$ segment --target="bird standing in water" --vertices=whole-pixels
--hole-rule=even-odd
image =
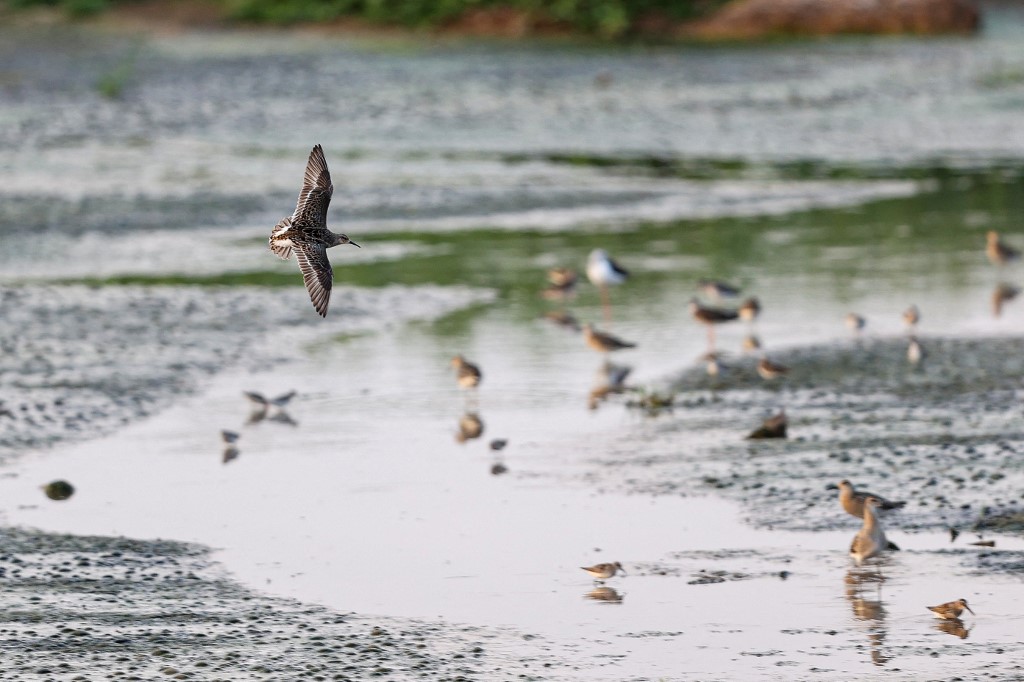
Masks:
[[[611,322],[611,305],[608,287],[624,283],[629,278],[629,272],[617,263],[602,249],[595,249],[589,256],[586,271],[588,278],[600,291],[605,321]]]
[[[271,251],[286,261],[294,250],[308,293],[315,309],[322,317],[326,317],[333,281],[333,271],[327,255],[327,249],[338,245],[349,244],[359,247],[347,235],[334,233],[327,228],[326,217],[333,190],[333,186],[321,145],[317,144],[309,155],[303,183],[293,215],[282,219],[274,228],[269,240]]]

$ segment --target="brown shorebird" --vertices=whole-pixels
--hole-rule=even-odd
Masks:
[[[327,249],[338,245],[349,244],[359,247],[347,235],[334,233],[327,228],[327,213],[333,190],[333,186],[321,145],[317,144],[309,155],[303,183],[293,215],[282,219],[273,229],[269,241],[271,250],[286,261],[294,250],[308,292],[315,309],[322,317],[326,317],[333,283],[333,271],[327,255]]]
[[[881,552],[893,549],[895,546],[888,542],[877,516],[877,511],[879,500],[874,497],[869,497],[865,500],[864,509],[864,524],[853,540],[850,547],[850,554],[858,566],[868,559],[878,556]]]
[[[852,312],[845,315],[845,323],[848,329],[856,335],[858,335],[862,332],[866,325],[866,319],[860,315]]]
[[[788,420],[784,410],[780,410],[777,414],[765,420],[759,428],[750,433],[747,437],[749,439],[762,439],[787,438],[787,432]]]
[[[933,612],[934,617],[945,620],[958,619],[960,615],[965,609],[973,615],[975,615],[968,605],[966,599],[961,599],[949,602],[934,606],[926,607]]]
[[[716,280],[702,279],[698,281],[698,291],[709,299],[720,301],[725,298],[735,298],[741,293],[741,289],[722,281]]]
[[[838,484],[839,496],[839,501],[842,507],[847,513],[859,518],[863,518],[865,501],[869,497],[874,497],[878,502],[878,508],[885,511],[899,509],[905,506],[906,501],[891,501],[867,491],[857,491],[850,481],[844,479]]]
[[[460,387],[465,389],[476,388],[480,383],[482,379],[482,373],[478,366],[468,361],[461,355],[457,355],[451,359],[451,366],[455,369],[457,382]]]
[[[772,380],[780,377],[786,374],[790,371],[789,367],[774,362],[763,356],[758,363],[757,368],[758,373],[764,380]]]
[[[932,611],[938,619],[945,621],[950,621],[954,619],[958,619],[959,614],[963,613],[965,608],[971,612],[971,615],[977,615],[967,604],[967,599],[958,599],[955,601],[948,601],[937,606],[929,606],[928,610]]]
[[[994,316],[998,318],[1001,314],[1004,303],[1011,301],[1017,297],[1021,292],[1020,288],[1010,284],[1004,283],[999,283],[996,287],[991,296],[992,307]]]
[[[912,330],[916,329],[916,327],[920,320],[920,312],[917,306],[913,304],[905,310],[902,314],[903,319],[907,326]]]
[[[694,319],[700,323],[705,325],[707,329],[709,351],[713,351],[715,344],[715,334],[714,329],[715,325],[735,320],[739,317],[738,311],[707,306],[702,305],[695,297],[689,303],[689,310]]]
[[[986,254],[989,260],[995,265],[1002,267],[1008,263],[1020,259],[1021,253],[1019,250],[1008,245],[1000,239],[998,232],[991,230],[987,232]]]
[[[594,578],[598,582],[608,579],[615,576],[617,572],[621,572],[624,576],[626,573],[620,562],[615,562],[611,563],[602,563],[587,567],[580,567]]]
[[[583,327],[584,338],[587,345],[591,348],[602,353],[607,353],[618,350],[637,347],[635,343],[625,341],[610,334],[595,330],[591,324],[585,324]]]
[[[619,285],[625,282],[630,275],[628,271],[615,262],[604,249],[596,249],[589,254],[586,270],[588,278],[594,285],[598,287],[600,292],[605,322],[611,322],[611,304],[608,290],[609,286]]]
[[[739,307],[738,310],[739,317],[744,321],[750,323],[754,321],[759,315],[761,311],[761,306],[758,299],[755,297],[750,297],[743,301]]]
[[[578,273],[570,268],[560,267],[549,269],[547,276],[550,285],[542,291],[542,297],[551,300],[566,300],[575,296],[575,289],[578,279]]]

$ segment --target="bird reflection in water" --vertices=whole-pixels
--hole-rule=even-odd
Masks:
[[[598,368],[595,385],[588,394],[588,409],[595,410],[609,395],[623,393],[627,388],[625,381],[633,369],[629,366],[616,364],[606,359]]]
[[[1001,317],[1003,305],[1015,299],[1021,292],[1020,288],[1007,283],[1001,283],[996,286],[991,296],[991,302],[994,317],[998,318]]]
[[[878,570],[858,568],[847,571],[845,578],[845,595],[851,606],[854,620],[866,627],[870,647],[872,664],[882,666],[892,658],[882,649],[888,633],[885,623],[887,614],[881,595],[881,588],[884,578]],[[874,584],[874,591],[869,587]]]
[[[223,444],[222,457],[222,463],[226,464],[235,459],[240,455],[240,451],[236,445],[241,435],[236,432],[225,430],[221,430],[221,439]]]
[[[947,634],[955,636],[961,639],[966,639],[970,633],[970,628],[966,628],[962,620],[957,617],[952,619],[946,619],[935,622],[934,627],[938,630]]]
[[[258,392],[250,391],[244,391],[243,393],[250,403],[251,408],[246,424],[253,425],[265,420],[297,427],[297,422],[288,415],[285,408],[297,392],[293,390],[276,397],[268,399]]]
[[[461,443],[481,437],[484,431],[484,424],[479,415],[474,412],[467,412],[460,417],[458,423],[458,431],[455,437],[457,442]]]
[[[625,596],[613,588],[606,586],[598,586],[584,594],[584,599],[592,600],[604,604],[621,604]]]

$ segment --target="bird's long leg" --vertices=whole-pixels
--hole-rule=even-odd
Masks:
[[[607,285],[601,285],[599,288],[601,297],[603,313],[605,322],[610,325],[612,321],[612,314],[610,297]]]
[[[715,333],[713,324],[707,324],[708,346],[708,353],[714,353],[715,347]]]

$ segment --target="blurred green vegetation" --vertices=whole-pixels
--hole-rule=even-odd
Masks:
[[[301,23],[319,23],[345,18],[352,18],[375,24],[416,28],[442,27],[474,12],[498,10],[509,13],[502,20],[524,24],[527,29],[544,28],[565,29],[579,33],[613,39],[636,33],[650,33],[652,27],[662,31],[678,22],[706,15],[728,0],[211,0],[220,6],[226,18],[231,20],[282,25]],[[73,17],[83,17],[100,13],[114,4],[126,4],[134,0],[0,0],[13,9],[41,6],[60,8]]]
[[[241,20],[274,23],[317,22],[344,17],[356,17],[373,23],[394,24],[416,27],[432,27],[454,21],[469,12],[499,8],[512,10],[522,15],[530,25],[565,26],[585,33],[607,37],[617,37],[633,32],[643,20],[679,21],[700,16],[723,4],[724,0],[286,0],[227,0],[232,16]]]

